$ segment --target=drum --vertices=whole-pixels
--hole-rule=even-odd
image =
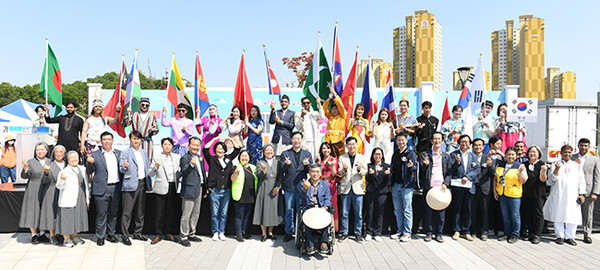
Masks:
[[[437,186],[439,187],[434,187],[432,188],[427,192],[426,201],[429,207],[434,210],[442,210],[449,206],[450,203],[452,199],[452,197],[451,193],[449,189],[442,191],[441,186]]]
[[[327,210],[319,207],[315,207],[306,210],[302,216],[302,220],[304,224],[308,227],[312,229],[317,230],[323,229],[330,225],[332,220],[331,215]]]

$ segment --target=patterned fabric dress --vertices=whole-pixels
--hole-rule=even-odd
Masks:
[[[525,136],[521,132],[522,127],[526,130],[525,124],[519,122],[505,121],[503,122],[501,118],[499,118],[494,121],[494,127],[498,135],[503,141],[501,150],[505,153],[506,148],[510,146],[514,146],[515,143],[522,140],[525,144],[525,149],[527,149],[527,144],[525,140]]]
[[[232,125],[229,120],[225,121],[223,121],[219,124],[222,130],[228,129],[229,131],[228,138],[229,138],[238,143],[238,144],[243,146],[243,141],[242,132],[245,126],[245,122],[240,119],[236,119]]]
[[[450,153],[458,149],[458,139],[464,131],[465,126],[463,118],[457,120],[453,118],[448,120],[443,124],[441,132],[445,139],[444,143],[446,144],[446,152]],[[457,128],[458,133],[454,133],[453,136],[449,136],[451,132]]]
[[[361,154],[365,154],[367,140],[366,137],[370,137],[371,133],[369,123],[366,119],[361,117],[351,119],[348,128],[352,132],[351,136],[357,139],[357,152]]]
[[[196,121],[196,128],[199,134],[202,134],[201,149],[205,148],[206,144],[216,137],[218,137],[221,132],[220,124],[223,120],[217,116],[218,117],[214,117],[206,116]],[[205,171],[209,170],[207,160],[204,156],[203,151],[200,152],[204,160]],[[209,149],[211,155],[215,155],[215,154],[212,148]]]
[[[331,204],[335,210],[334,219],[335,229],[336,233],[339,229],[338,212],[339,214],[338,208],[337,197],[338,199],[337,183],[339,182],[339,178],[335,175],[332,175],[332,168],[338,169],[338,160],[332,156],[329,156],[326,160],[319,162],[323,168],[322,177],[323,180],[328,182],[330,187],[331,197]]]
[[[373,148],[378,147],[382,149],[385,157],[385,162],[391,162],[391,158],[393,154],[393,146],[391,134],[390,130],[394,127],[391,122],[385,122],[380,124],[375,123],[373,127],[373,134],[375,139],[374,143]]]
[[[137,112],[133,114],[133,118],[131,123],[132,125],[132,130],[137,130],[142,134],[143,138],[142,145],[142,149],[146,150],[149,160],[153,160],[153,147],[152,136],[156,135],[159,132],[156,117],[152,114],[148,113],[147,117],[142,117],[140,113]]]
[[[263,145],[262,132],[259,134],[254,133],[252,130],[248,129],[247,148],[249,150],[251,157],[251,163],[256,165],[257,161],[262,160]],[[249,123],[253,128],[258,129],[260,125],[264,128],[265,124],[263,119],[254,119]]]
[[[417,118],[410,114],[408,114],[402,117],[398,116],[398,118],[396,122],[396,127],[400,126],[400,124],[403,124],[408,128],[412,127],[418,124]],[[407,145],[408,149],[413,150],[415,149],[415,140],[413,135],[408,134],[407,140]]]
[[[97,117],[91,116],[87,119],[88,123],[88,129],[86,139],[86,149],[90,152],[95,150],[101,147],[101,139],[100,137],[103,132],[107,131],[107,127],[106,120],[101,117]]]

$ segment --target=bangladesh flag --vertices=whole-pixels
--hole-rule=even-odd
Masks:
[[[312,106],[314,110],[318,110],[318,107],[316,103],[316,97],[319,96],[323,103],[329,96],[330,91],[329,89],[332,85],[332,79],[330,70],[327,61],[324,50],[321,44],[320,38],[319,37],[318,45],[317,49],[313,56],[313,59],[303,90],[304,95],[310,99]]]
[[[173,54],[170,76],[169,74],[169,82],[167,88],[167,97],[170,103],[177,109],[178,104],[183,103],[186,107],[187,111],[186,116],[189,119],[194,120],[194,111],[191,105],[190,99],[185,91],[185,86],[178,70],[178,68]]]
[[[61,112],[62,108],[62,87],[61,73],[59,65],[56,57],[52,49],[47,42],[47,54],[43,69],[39,92],[41,96],[45,97],[48,102],[55,105],[55,117]]]

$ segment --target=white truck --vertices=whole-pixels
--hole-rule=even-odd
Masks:
[[[577,153],[577,142],[582,138],[588,138],[591,142],[590,153],[597,156],[598,144],[598,108],[594,101],[588,100],[554,99],[538,101],[537,122],[531,123],[527,123],[527,131],[526,140],[528,145],[537,145],[541,147],[543,160],[552,162],[560,159],[560,149],[563,145],[568,144],[574,148],[573,153]]]

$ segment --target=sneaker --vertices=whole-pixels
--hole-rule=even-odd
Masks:
[[[219,239],[219,234],[218,233],[214,233],[212,237],[213,242],[214,241],[218,241]]]
[[[462,237],[463,238],[467,240],[468,241],[473,241],[473,239],[471,235],[469,234],[463,234]]]
[[[507,238],[508,237],[504,234],[500,235],[499,235],[497,239],[499,241],[505,241]]]
[[[555,241],[556,244],[559,245],[563,245],[564,241],[564,239],[562,238],[557,238]]]
[[[323,254],[328,252],[329,250],[328,245],[326,243],[322,243],[320,247],[320,253],[324,253]]]
[[[426,235],[424,239],[425,242],[430,242],[432,239],[432,235]]]
[[[379,242],[383,241],[381,236],[375,236],[374,239],[374,241]]]
[[[530,242],[533,244],[539,244],[541,240],[541,237],[536,235],[533,235],[531,238]]]
[[[347,239],[348,237],[348,235],[341,235],[339,239],[337,240],[340,242],[341,242]]]
[[[460,233],[458,232],[454,232],[453,236],[451,238],[454,240],[458,240],[460,236]]]
[[[192,235],[188,237],[189,241],[196,242],[200,242],[203,240],[195,235]]]
[[[405,234],[400,238],[401,243],[402,242],[409,242],[411,239],[411,235]]]
[[[355,237],[355,241],[358,243],[362,242],[363,240],[362,236],[360,235],[356,235]]]
[[[307,248],[307,253],[308,255],[312,255],[316,253],[316,251],[314,247],[315,246],[310,246],[312,247]]]
[[[565,242],[566,243],[572,246],[577,246],[577,244],[574,239],[566,239]]]
[[[77,236],[78,237],[73,238],[72,241],[75,245],[82,245],[86,242],[84,240]]]
[[[510,236],[509,236],[507,241],[509,244],[513,244],[517,242],[518,241],[518,237],[516,235],[512,235]]]
[[[444,241],[441,235],[437,235],[435,238],[436,241],[440,243],[443,243]]]
[[[224,241],[226,240],[226,237],[224,233],[219,233],[219,237],[218,235],[219,240]]]
[[[190,247],[191,245],[191,243],[186,239],[182,240],[181,241],[181,245],[185,247]]]
[[[488,235],[487,234],[483,234],[482,236],[481,234],[480,240],[483,241],[487,241],[488,239]]]
[[[373,239],[371,235],[367,234],[364,239],[366,241],[371,241]]]
[[[68,240],[66,241],[64,241],[64,246],[69,248],[73,248],[75,246],[73,242],[74,241]]]
[[[390,238],[396,240],[398,240],[400,238],[400,234],[398,233],[390,235]]]
[[[236,240],[239,242],[244,242],[244,238],[242,234],[237,234],[236,236]]]

